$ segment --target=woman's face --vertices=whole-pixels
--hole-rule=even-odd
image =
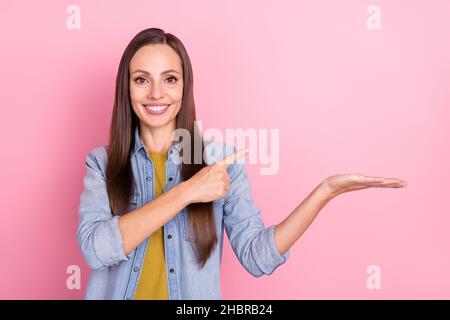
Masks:
[[[177,115],[181,106],[183,90],[183,78],[182,63],[180,58],[176,52],[168,45],[160,44],[151,44],[142,47],[136,52],[130,62],[130,98],[133,110],[139,119],[141,123],[150,127],[157,128],[175,124]]]

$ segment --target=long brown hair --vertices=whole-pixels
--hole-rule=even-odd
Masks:
[[[107,189],[111,208],[114,215],[122,215],[127,213],[133,190],[133,177],[130,159],[130,154],[134,145],[134,135],[135,129],[139,124],[138,119],[132,108],[129,87],[129,67],[131,59],[138,49],[148,44],[167,44],[177,52],[182,61],[183,75],[183,93],[181,105],[176,121],[176,127],[185,129],[190,132],[191,146],[190,161],[184,156],[181,166],[181,177],[185,182],[206,165],[202,156],[203,152],[194,147],[194,140],[199,138],[198,130],[194,130],[196,117],[193,93],[193,74],[190,60],[183,44],[177,37],[158,28],[149,28],[138,33],[127,46],[121,58],[116,79],[115,98],[109,135],[108,160],[106,177]],[[187,207],[188,213],[189,229],[195,240],[195,251],[199,264],[203,267],[214,248],[217,242],[217,236],[212,202],[206,203],[192,203]],[[201,163],[195,163],[194,159],[202,159]],[[195,152],[200,153],[195,158]]]

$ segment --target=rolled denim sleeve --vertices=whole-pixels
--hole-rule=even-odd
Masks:
[[[109,203],[104,172],[106,153],[104,147],[96,148],[87,155],[85,163],[86,172],[83,182],[84,187],[80,197],[79,211],[79,223],[77,231],[77,241],[85,260],[91,269],[95,270],[120,263],[130,259],[125,253],[122,236],[118,226],[118,222],[119,216],[113,216]]]
[[[290,250],[281,255],[276,246],[274,234],[275,229],[275,225],[265,228],[261,215],[260,209],[256,207],[252,198],[252,194],[245,167],[241,159],[229,166],[228,170],[231,180],[229,191],[225,198],[224,207],[224,225],[231,245],[242,266],[251,274],[256,277],[272,274],[277,267],[281,265],[286,261],[290,254]],[[232,152],[236,151],[234,146]]]

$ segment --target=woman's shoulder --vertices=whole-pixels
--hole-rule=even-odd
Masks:
[[[86,158],[86,164],[90,166],[94,166],[101,170],[103,172],[105,172],[107,160],[107,153],[108,145],[104,145],[100,146],[96,146],[91,149],[88,154]]]
[[[96,146],[92,148],[89,152],[88,156],[94,157],[94,158],[98,160],[102,160],[107,159],[107,151],[108,147],[107,145],[103,145],[101,146]]]

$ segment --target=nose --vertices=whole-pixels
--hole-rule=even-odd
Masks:
[[[153,84],[150,89],[148,95],[149,98],[156,100],[162,97],[163,97],[163,91],[160,87],[160,85],[156,83],[157,84]]]

